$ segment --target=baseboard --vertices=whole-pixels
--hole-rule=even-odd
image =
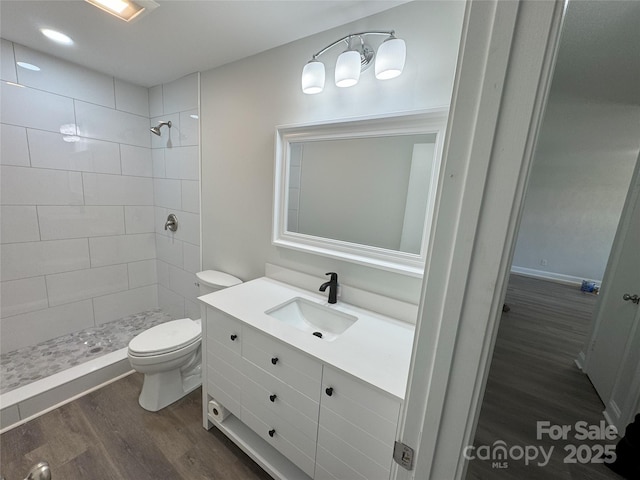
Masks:
[[[568,285],[581,285],[583,280],[594,282],[599,285],[602,283],[602,279],[591,279],[578,277],[569,275],[546,271],[543,271],[529,268],[516,266],[515,265],[511,267],[511,273],[529,277],[538,278]]]

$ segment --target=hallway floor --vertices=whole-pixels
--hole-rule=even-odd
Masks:
[[[493,447],[495,442],[504,441],[508,450],[515,446],[528,447],[537,448],[537,458],[525,466],[525,459],[516,460],[508,457],[502,469],[490,460],[475,459],[469,462],[467,480],[613,480],[622,478],[611,472],[603,463],[590,463],[600,451],[600,446],[615,445],[617,440],[576,440],[576,422],[583,421],[590,427],[600,427],[604,407],[589,380],[578,368],[574,362],[583,347],[587,336],[597,296],[580,292],[579,288],[521,276],[511,275],[505,302],[509,305],[510,311],[502,315],[475,440],[476,449],[481,446]],[[538,438],[537,426],[539,421],[555,425],[567,425],[571,427],[564,439],[553,440],[545,433]],[[548,453],[553,448],[549,463],[545,467],[541,448]],[[580,456],[572,456],[580,448]],[[477,455],[482,455],[482,451],[475,450]]]

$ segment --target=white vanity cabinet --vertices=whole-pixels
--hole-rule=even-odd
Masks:
[[[205,427],[215,424],[231,438],[274,477],[293,480],[389,480],[394,444],[401,403],[400,399],[341,370],[322,360],[214,308],[206,307],[206,379],[203,397],[205,403],[214,398],[234,415],[219,424],[205,413]],[[275,462],[280,464],[289,462],[294,470],[273,466]]]

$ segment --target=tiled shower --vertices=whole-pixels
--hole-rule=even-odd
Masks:
[[[200,268],[198,73],[146,89],[27,48],[2,39],[0,181],[1,181],[0,351],[3,355],[66,335],[73,336],[86,329],[105,330],[104,326],[128,330],[115,320],[133,322],[141,312],[152,312],[164,318],[199,317],[195,274]],[[160,120],[172,120],[172,130],[163,129],[161,138],[151,134],[148,128]],[[168,213],[177,215],[180,229],[174,233],[163,230]],[[36,66],[39,70],[20,67],[15,62]]]

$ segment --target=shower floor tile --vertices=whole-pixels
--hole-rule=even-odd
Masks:
[[[134,336],[149,328],[158,324],[173,320],[173,317],[159,310],[154,310],[131,315],[102,325],[59,337],[31,346],[16,350],[0,356],[0,394],[10,391],[98,357],[125,347]]]

